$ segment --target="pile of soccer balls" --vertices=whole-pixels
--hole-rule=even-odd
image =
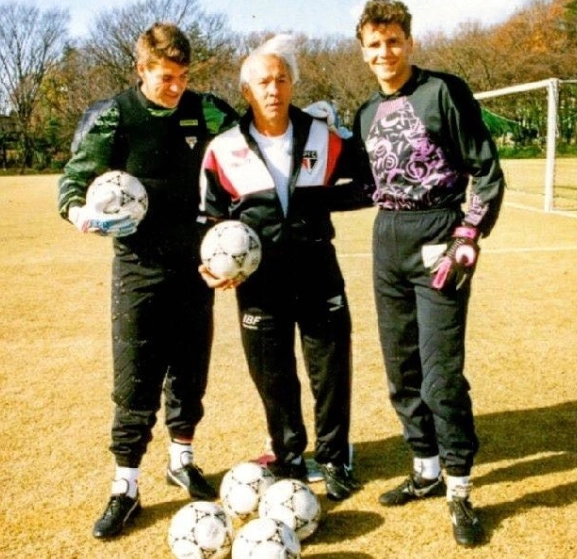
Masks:
[[[171,550],[177,559],[225,559],[231,554],[232,559],[299,559],[301,555],[301,542],[316,532],[322,513],[319,499],[306,483],[293,479],[284,479],[277,481],[266,467],[253,462],[242,462],[231,468],[223,477],[220,488],[220,503],[198,501],[187,504],[173,517],[169,531],[168,540]]]

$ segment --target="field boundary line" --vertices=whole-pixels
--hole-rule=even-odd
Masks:
[[[577,251],[577,245],[567,245],[563,246],[537,247],[520,247],[498,248],[483,248],[483,254],[496,254],[519,253],[555,252],[570,252]],[[338,252],[337,250],[338,258],[367,258],[372,257],[372,253],[367,252],[357,253],[352,253]]]
[[[509,207],[517,209],[524,210],[537,213],[546,213],[542,208],[538,208],[517,203],[513,202],[504,202],[503,205]],[[567,217],[577,219],[577,211],[570,211],[556,210],[551,212],[547,212],[547,215]]]

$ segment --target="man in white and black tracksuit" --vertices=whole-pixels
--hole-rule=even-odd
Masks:
[[[201,182],[201,214],[211,220],[238,219],[252,227],[260,237],[263,247],[262,261],[256,272],[237,288],[242,340],[250,373],[263,403],[276,461],[269,465],[276,477],[306,477],[303,455],[308,443],[301,406],[301,392],[294,351],[296,324],[299,328],[304,359],[315,401],[316,458],[324,473],[328,497],[337,500],[346,498],[358,487],[349,470],[349,434],[351,403],[351,322],[343,278],[332,242],[334,231],[330,216],[331,209],[351,209],[363,203],[353,187],[332,185],[345,174],[344,141],[323,122],[290,105],[296,68],[291,56],[276,48],[274,39],[249,56],[241,71],[241,88],[251,107],[239,124],[210,143],[204,161]]]

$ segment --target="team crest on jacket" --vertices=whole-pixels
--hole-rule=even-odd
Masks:
[[[318,150],[309,150],[304,152],[303,157],[302,165],[303,169],[307,171],[308,173],[312,173],[319,159]]]
[[[191,149],[193,149],[195,146],[198,140],[196,136],[189,136],[185,137],[185,139],[186,142],[190,148]]]

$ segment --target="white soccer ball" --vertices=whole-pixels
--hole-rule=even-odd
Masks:
[[[260,500],[267,488],[274,483],[275,479],[269,469],[255,462],[242,462],[234,466],[225,473],[219,489],[219,493],[224,510],[232,517],[244,520],[250,516],[257,513]]]
[[[97,213],[127,215],[140,222],[144,217],[148,208],[148,197],[145,188],[137,178],[123,171],[116,170],[105,173],[95,178],[88,188],[86,195],[86,205]]]
[[[282,522],[272,518],[262,517],[251,520],[238,531],[232,546],[232,559],[299,559],[301,555],[301,544],[294,530]]]
[[[168,541],[171,550],[177,559],[223,559],[229,556],[234,538],[232,523],[230,518],[219,504],[207,501],[194,501],[181,508],[173,517],[169,528]]]
[[[235,280],[244,280],[254,272],[260,263],[262,255],[262,249],[260,239],[254,230],[240,221],[234,220],[228,220],[218,223],[208,230],[202,241],[200,250],[201,260],[215,276]]]
[[[307,484],[302,481],[294,479],[282,479],[267,488],[259,504],[259,516],[264,517],[269,517],[283,522],[295,531],[301,541],[311,536],[318,528],[322,512],[320,501],[317,496]]]

